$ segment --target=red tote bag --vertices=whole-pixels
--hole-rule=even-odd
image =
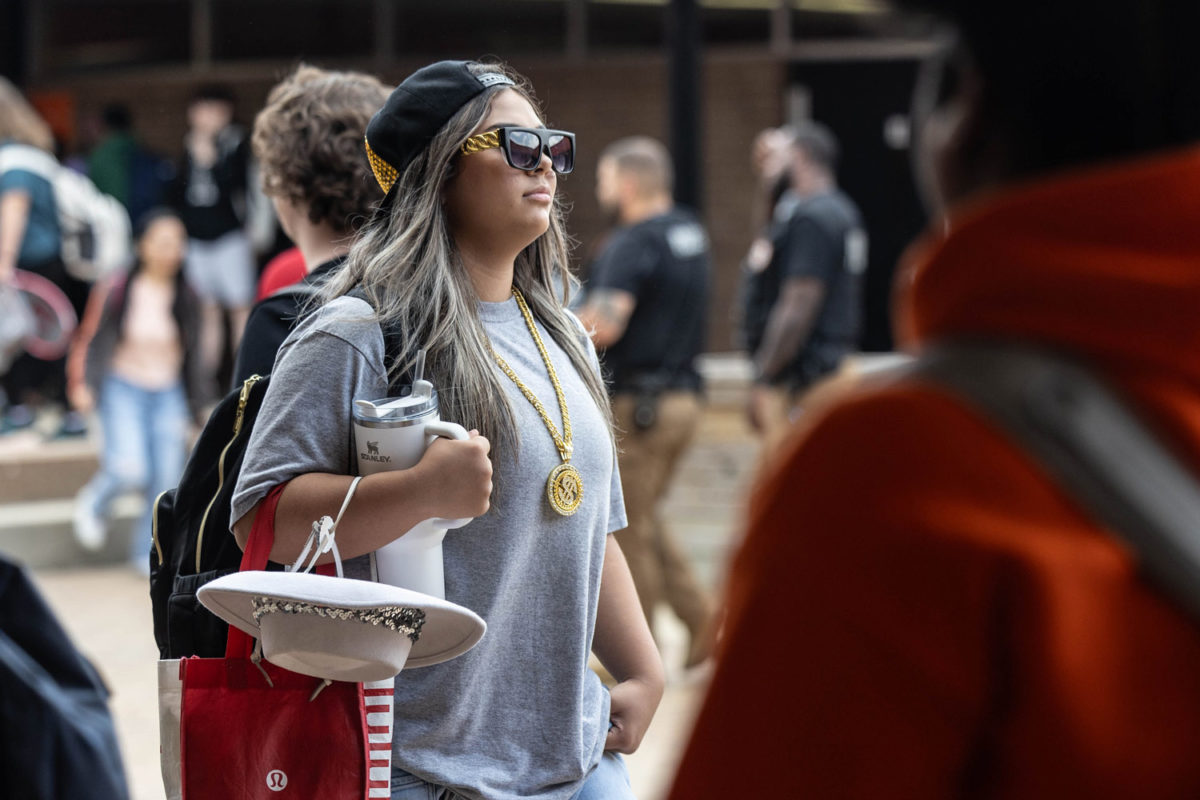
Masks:
[[[252,638],[231,625],[225,658],[188,658],[179,660],[182,691],[180,738],[182,796],[184,800],[283,800],[287,798],[333,800],[359,800],[390,797],[391,681],[369,684],[324,681],[280,668],[264,660],[252,661]],[[282,487],[275,488],[260,509],[240,569],[264,569],[273,540],[274,513]]]

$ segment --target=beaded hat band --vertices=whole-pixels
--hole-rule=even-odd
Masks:
[[[405,635],[413,642],[417,642],[426,619],[425,611],[416,608],[395,606],[351,609],[269,597],[258,596],[253,598],[253,618],[258,623],[264,615],[275,613],[302,614],[313,615],[329,619],[352,621],[386,628]]]

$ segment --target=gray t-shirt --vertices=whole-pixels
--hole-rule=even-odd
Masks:
[[[626,519],[613,448],[602,416],[566,355],[539,324],[566,398],[573,430],[574,464],[585,481],[582,505],[572,517],[561,517],[547,505],[545,479],[561,459],[541,418],[513,383],[501,373],[520,434],[519,450],[493,465],[504,476],[505,496],[485,516],[447,534],[443,547],[447,599],[473,610],[487,621],[487,634],[471,652],[443,664],[405,671],[396,678],[393,762],[428,782],[449,787],[466,798],[570,798],[601,757],[609,724],[609,694],[588,666],[607,534],[625,527]],[[232,520],[238,520],[274,486],[307,472],[350,474],[354,468],[351,409],[353,399],[376,399],[389,395],[382,334],[368,303],[344,296],[319,309],[297,327],[282,346],[250,442],[232,505]],[[501,303],[480,303],[479,312],[494,348],[541,401],[560,432],[563,425],[546,368],[514,299]],[[363,576],[365,557],[346,564],[348,574]]]

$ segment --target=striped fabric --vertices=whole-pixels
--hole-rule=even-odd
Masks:
[[[394,678],[383,681],[363,683],[363,691],[367,732],[367,744],[369,752],[368,798],[390,798],[391,751],[393,716],[393,698]]]

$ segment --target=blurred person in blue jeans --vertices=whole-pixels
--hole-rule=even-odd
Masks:
[[[149,211],[137,225],[137,259],[129,272],[103,281],[92,292],[78,338],[70,356],[68,372],[70,396],[79,409],[97,408],[102,426],[101,468],[77,496],[73,528],[79,545],[94,550],[105,545],[111,503],[121,493],[141,488],[149,506],[135,536],[130,558],[138,570],[149,570],[150,508],[156,495],[176,484],[185,462],[190,419],[189,398],[204,398],[203,375],[197,363],[200,318],[199,301],[185,282],[182,269],[188,236],[181,220],[169,209]]]

